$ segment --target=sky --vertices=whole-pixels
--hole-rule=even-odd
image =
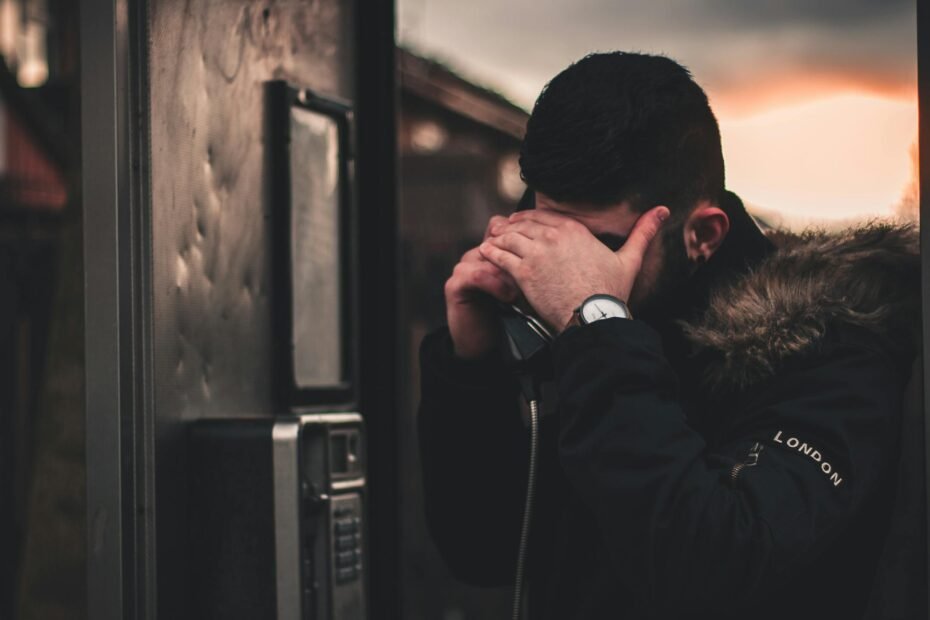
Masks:
[[[917,134],[916,2],[893,0],[519,0],[398,0],[398,41],[404,46],[447,63],[467,78],[492,88],[529,110],[543,85],[564,67],[588,53],[616,49],[665,54],[687,66],[707,93],[721,126],[728,186],[764,215],[789,228],[895,215],[913,175],[911,153]]]

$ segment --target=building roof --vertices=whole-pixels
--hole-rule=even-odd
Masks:
[[[400,86],[402,90],[438,105],[453,112],[513,137],[522,140],[529,115],[526,111],[490,88],[484,87],[467,80],[439,61],[420,56],[407,49],[399,47],[397,51],[397,62]]]

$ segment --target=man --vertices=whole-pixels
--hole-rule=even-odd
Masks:
[[[428,336],[421,347],[422,391],[419,425],[428,521],[438,547],[456,576],[479,585],[512,585],[526,487],[528,434],[517,407],[517,384],[501,360],[497,302],[524,304],[557,333],[551,350],[557,412],[541,419],[541,457],[527,568],[529,618],[855,618],[863,614],[890,519],[902,392],[917,341],[919,266],[914,230],[876,225],[836,236],[809,235],[777,251],[725,188],[719,130],[704,93],[682,66],[666,58],[626,53],[590,55],[557,75],[541,93],[529,121],[521,155],[522,174],[535,196],[531,209],[491,219],[484,242],[464,255],[445,286],[448,327]]]

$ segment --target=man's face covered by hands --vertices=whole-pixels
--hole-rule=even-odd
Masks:
[[[491,218],[483,244],[464,254],[446,284],[447,320],[457,356],[476,359],[494,348],[498,323],[492,299],[506,304],[525,300],[537,316],[558,332],[564,329],[574,309],[592,294],[610,294],[628,302],[637,317],[674,312],[676,295],[695,264],[708,260],[726,237],[729,225],[726,214],[715,205],[725,186],[720,131],[705,94],[684,67],[666,57],[616,51],[587,55],[555,76],[542,91],[528,120],[520,154],[521,177],[536,191],[534,208],[510,216]],[[619,198],[626,196],[654,197],[690,208],[670,220],[667,207],[658,205],[641,214]]]
[[[529,304],[539,316],[557,330],[562,329],[576,307],[590,295],[601,293],[611,294],[628,302],[635,315],[647,314],[686,278],[689,272],[680,222],[667,221],[669,213],[667,207],[657,207],[642,213],[635,212],[626,201],[605,207],[555,201],[542,194],[536,194],[535,210],[521,211],[508,218],[494,218],[489,226],[488,237],[480,249],[482,256],[512,276]]]

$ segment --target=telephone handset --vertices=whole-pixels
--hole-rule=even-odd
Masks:
[[[524,396],[528,403],[538,400],[541,383],[552,378],[550,347],[555,335],[538,319],[515,305],[500,304],[499,309],[503,335],[502,349],[505,360],[519,379]]]

